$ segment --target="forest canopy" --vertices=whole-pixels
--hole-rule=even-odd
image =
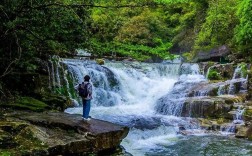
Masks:
[[[52,55],[58,55],[64,57],[68,57],[74,55],[77,49],[83,49],[98,57],[108,56],[125,57],[129,57],[140,61],[144,61],[155,58],[166,59],[171,59],[175,57],[170,53],[182,55],[192,58],[200,51],[206,51],[222,45],[227,45],[235,56],[240,57],[246,56],[247,61],[251,61],[252,39],[252,4],[251,0],[140,0],[51,0],[50,1],[44,0],[36,1],[32,0],[2,0],[0,3],[0,17],[1,21],[0,26],[0,48],[1,58],[0,77],[4,77],[7,74],[13,71],[18,70],[31,72],[36,70],[35,58],[40,59],[47,59]]]

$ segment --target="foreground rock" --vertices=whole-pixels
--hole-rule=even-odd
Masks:
[[[80,115],[72,115],[64,113],[37,113],[19,112],[17,113],[13,113],[5,114],[4,117],[0,118],[0,154],[19,155],[76,155],[99,154],[106,152],[113,152],[119,147],[122,140],[127,134],[129,130],[128,128],[108,122],[95,119],[91,119],[90,121],[83,121]]]

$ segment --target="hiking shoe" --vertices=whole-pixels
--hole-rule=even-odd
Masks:
[[[87,118],[88,121],[92,120],[90,119],[92,118]]]
[[[92,119],[90,118],[86,118],[82,117],[82,119],[86,121],[90,121]]]

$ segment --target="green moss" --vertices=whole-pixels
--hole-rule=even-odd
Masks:
[[[74,82],[73,78],[71,74],[67,74],[67,77],[69,85],[70,86],[69,89],[70,98],[76,99],[78,96],[77,97],[77,92],[74,88],[74,87],[76,84]]]
[[[222,78],[218,72],[214,69],[211,69],[210,67],[208,74],[207,73],[207,78],[210,80],[218,80],[222,79]]]
[[[244,113],[245,116],[252,116],[252,109],[246,109]]]
[[[38,149],[36,150],[42,149],[48,146],[46,146],[46,145],[34,136],[34,132],[37,132],[37,130],[33,130],[32,127],[27,127],[23,129],[22,129],[19,134],[15,137],[16,142],[21,145],[23,145],[17,148],[24,150],[27,150],[32,148],[33,149]]]
[[[39,131],[38,129],[26,123],[20,122],[9,122],[5,121],[7,122],[0,122],[0,129],[2,134],[4,135],[2,140],[0,139],[0,150],[0,155],[12,156],[21,155],[35,155],[33,154],[38,153],[38,155],[46,155],[44,154],[46,147],[47,149],[47,145],[37,138],[36,135]]]
[[[213,66],[215,63],[216,62],[208,61],[207,63],[209,67]]]
[[[248,76],[247,64],[243,62],[237,65],[241,68],[241,76],[244,78],[246,78],[247,74]]]
[[[102,59],[96,59],[96,63],[100,65],[104,65],[105,63],[106,62]]]
[[[1,104],[4,106],[13,108],[17,109],[28,110],[36,111],[38,112],[46,110],[50,107],[49,106],[43,102],[38,100],[31,97],[20,97],[18,98],[13,102],[6,104]]]
[[[223,117],[220,118],[218,118],[216,122],[218,123],[216,124],[221,124],[229,122],[231,122]]]
[[[194,54],[190,52],[186,52],[182,54],[183,58],[187,59],[185,60],[191,62],[193,60],[194,56]]]
[[[2,152],[0,149],[0,155],[3,156],[12,156],[13,154],[11,152],[3,150]]]
[[[44,102],[50,106],[50,110],[51,109],[59,111],[63,111],[67,108],[71,106],[72,106],[72,102],[71,99],[65,96],[61,96],[56,94],[43,94],[40,99],[40,100]]]

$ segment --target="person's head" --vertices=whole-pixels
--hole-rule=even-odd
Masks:
[[[87,76],[84,76],[84,81],[89,81],[90,80],[90,76],[89,75],[85,75]]]

